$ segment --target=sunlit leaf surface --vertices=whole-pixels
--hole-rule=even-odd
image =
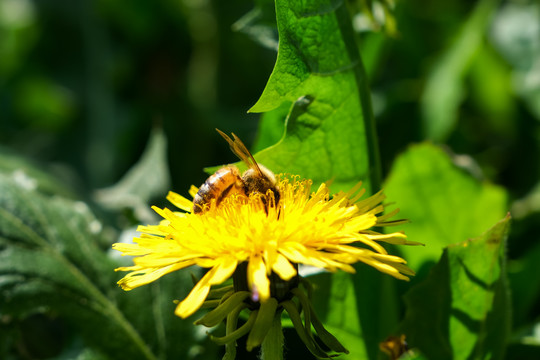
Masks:
[[[476,179],[463,168],[458,167],[443,150],[431,144],[426,143],[412,146],[397,158],[384,186],[388,198],[400,208],[400,216],[411,221],[403,228],[411,240],[424,243],[426,247],[404,247],[400,248],[411,267],[417,271],[427,262],[434,262],[438,260],[444,247],[482,233],[487,228],[505,215],[507,209],[505,192],[502,188]],[[456,159],[467,165],[468,158]]]
[[[263,112],[275,109],[285,102],[295,103],[289,115],[284,137],[275,145],[257,154],[256,158],[275,172],[296,173],[313,180],[315,185],[334,178],[333,190],[345,190],[362,179],[369,190],[371,177],[378,175],[373,167],[376,154],[370,144],[374,139],[371,108],[363,66],[356,46],[353,32],[345,2],[341,1],[319,0],[306,3],[278,0],[276,4],[278,29],[280,33],[279,51],[275,68],[261,97],[250,111]]]

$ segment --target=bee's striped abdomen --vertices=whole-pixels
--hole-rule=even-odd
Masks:
[[[228,194],[237,193],[245,194],[244,187],[238,168],[232,166],[228,166],[218,170],[212,175],[202,184],[194,198],[193,203],[193,213],[199,213],[203,211],[205,205],[210,203],[214,198],[217,206]]]

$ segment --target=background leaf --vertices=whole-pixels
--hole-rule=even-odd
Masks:
[[[351,320],[359,318],[358,304],[359,300],[356,295],[353,282],[355,278],[349,274],[342,272],[335,273],[324,273],[309,277],[309,281],[313,284],[314,290],[313,303],[317,312],[318,316],[325,316],[324,326],[349,350],[350,354],[342,357],[346,359],[368,359],[368,353],[367,345],[363,338],[363,334],[361,322]]]
[[[418,347],[428,358],[447,359],[478,359],[483,358],[502,359],[510,328],[509,290],[505,272],[505,245],[511,217],[507,216],[481,236],[446,248],[439,262],[432,270],[426,279],[411,289],[405,296],[407,312],[398,332],[406,334],[408,343],[413,347]]]
[[[72,189],[52,174],[54,173],[58,175],[62,174],[62,168],[56,168],[49,166],[46,168],[41,168],[35,163],[5,148],[0,148],[0,172],[10,177],[22,187],[29,189],[37,189],[41,192],[48,194],[56,194],[68,197],[74,197],[76,192]]]
[[[538,304],[536,300],[540,295],[540,282],[536,281],[530,281],[530,274],[540,274],[540,264],[538,260],[540,257],[540,243],[528,250],[524,256],[518,259],[509,262],[508,269],[509,280],[512,287],[512,299],[513,317],[517,323],[522,323],[531,326],[535,316],[531,316]]]
[[[506,193],[502,188],[477,180],[465,168],[461,167],[439,148],[429,143],[412,146],[396,159],[394,166],[385,183],[384,188],[387,197],[397,204],[400,209],[399,216],[412,221],[404,229],[411,240],[424,243],[426,247],[399,247],[410,267],[416,271],[421,271],[422,267],[438,260],[444,247],[471,237],[476,236],[505,215],[507,207]],[[472,165],[470,159],[456,156],[456,160],[470,167]]]
[[[101,224],[94,218],[85,203],[68,201],[61,198],[48,199],[36,192],[26,190],[10,179],[2,176],[0,180],[1,223],[0,223],[2,247],[1,257],[2,291],[2,310],[23,315],[29,311],[44,306],[52,307],[57,311],[66,311],[82,321],[96,322],[89,319],[108,319],[109,327],[104,327],[102,335],[116,339],[124,337],[124,344],[119,341],[111,341],[106,343],[120,353],[121,347],[126,347],[133,355],[146,353],[146,358],[153,359],[141,338],[106,296],[112,288],[110,284],[114,282],[112,263],[106,259],[104,252],[98,248],[95,238],[101,231]]]
[[[170,177],[167,162],[167,141],[163,130],[156,128],[151,134],[146,148],[138,163],[131,168],[118,183],[108,188],[100,189],[95,192],[95,198],[97,202],[105,208],[118,211],[127,208],[131,209],[139,221],[144,223],[154,221],[156,217],[147,204],[153,199],[166,194],[170,186]]]
[[[25,323],[31,324],[44,319],[51,325],[57,324],[69,334],[74,329],[76,334],[84,339],[80,346],[89,346],[111,358],[155,359],[159,357],[184,357],[191,350],[193,357],[212,354],[216,347],[195,351],[195,335],[191,324],[175,317],[173,300],[179,296],[185,296],[192,285],[189,273],[185,272],[176,274],[163,281],[130,293],[125,293],[115,284],[120,276],[113,271],[117,264],[107,255],[112,241],[106,241],[103,237],[112,234],[103,230],[103,225],[92,213],[85,203],[56,196],[45,195],[33,188],[29,188],[17,178],[0,173],[0,292],[0,313],[10,319],[4,326],[18,327]],[[33,340],[31,336],[21,347],[29,345]],[[183,338],[187,341],[178,344],[175,338]],[[75,337],[71,335],[65,342]]]
[[[480,48],[482,44],[483,37],[488,26],[490,17],[494,13],[498,0],[483,0],[477,2],[474,10],[464,24],[452,46],[447,48],[440,61],[437,61],[425,85],[421,102],[425,134],[427,138],[437,141],[444,141],[450,133],[458,119],[458,110],[460,105],[465,97],[464,78],[473,58]]]
[[[523,359],[534,359],[540,357],[540,338],[539,331],[540,325],[537,319],[528,326],[519,329],[512,337],[508,346],[506,359],[518,358]]]
[[[507,61],[514,66],[513,77],[513,87],[517,95],[522,96],[531,112],[535,114],[536,118],[540,118],[540,84],[534,80],[540,73],[540,5],[534,2],[512,2],[505,5],[499,12],[494,20],[492,28],[492,38],[495,45]]]
[[[246,34],[263,46],[277,51],[278,47],[278,33],[276,27],[275,5],[273,0],[254,0],[255,5],[254,9],[250,11],[234,23],[232,27],[233,30],[242,32]]]
[[[26,191],[42,193],[44,199],[87,199],[98,189],[114,185],[137,162],[146,147],[151,129],[163,126],[167,138],[172,189],[186,195],[190,185],[204,182],[203,166],[230,162],[234,157],[213,128],[236,132],[248,146],[256,139],[259,115],[244,113],[256,101],[275,63],[275,23],[271,0],[158,1],[132,0],[67,2],[57,1],[0,0],[0,171]],[[346,2],[351,21],[355,32],[352,37],[344,25],[336,26],[341,38],[355,39],[368,72],[377,122],[383,171],[388,173],[397,155],[426,136],[426,114],[441,120],[440,135],[445,148],[466,156],[437,156],[442,164],[454,163],[455,177],[440,177],[440,188],[423,186],[418,178],[394,187],[388,197],[413,222],[402,228],[413,241],[424,237],[425,248],[404,249],[404,257],[421,265],[411,284],[421,282],[447,242],[461,242],[451,234],[454,217],[476,233],[467,234],[461,227],[456,231],[473,238],[505,214],[504,202],[510,202],[513,222],[508,244],[509,276],[513,299],[514,327],[507,358],[540,359],[537,342],[533,341],[540,312],[539,283],[536,279],[540,209],[537,195],[540,175],[539,95],[540,6],[534,1],[435,1],[411,0],[394,2],[395,37],[373,32],[365,13],[355,13],[357,3],[372,5],[373,16],[382,24],[377,1]],[[369,274],[357,278],[366,289],[357,293],[337,287],[354,281],[321,283],[316,294],[323,302],[317,310],[329,328],[348,329],[339,335],[355,354],[378,354],[377,343],[387,336],[399,317],[400,296],[410,285],[384,276],[377,282],[378,273],[358,267]],[[90,348],[94,317],[77,321],[77,313],[88,314],[84,304],[62,309],[34,304],[10,313],[7,306],[0,307],[0,358],[19,359],[24,349],[36,358],[108,357],[106,349]],[[186,324],[188,336],[196,333],[189,323],[169,316],[174,305],[169,300],[182,298],[191,283],[178,274],[171,274],[157,283],[125,294],[112,283],[104,290],[142,335],[157,356],[179,358],[216,349],[202,337],[193,338],[191,350],[177,345]],[[289,122],[292,136],[285,142],[285,118],[298,98],[312,93],[294,94],[294,88],[280,106],[264,115],[255,149],[259,151],[284,139],[283,157],[303,155],[302,164],[323,177],[345,167],[329,168],[345,154],[333,150],[331,162],[326,161],[322,139],[331,139],[331,144],[340,144],[343,128],[336,134],[312,120],[324,111],[300,107]],[[310,50],[322,50],[317,58],[332,60],[342,55],[343,47],[332,47],[329,42],[303,51],[301,44],[315,43],[316,36],[307,36],[296,27],[282,43],[295,39],[290,56],[280,50],[280,69],[291,70],[273,79],[288,79],[300,74],[295,63],[315,58]],[[105,210],[91,199],[88,205],[98,217],[104,234],[92,236],[100,251],[107,251],[121,232],[135,222],[133,214],[120,203],[117,210]],[[330,81],[334,73],[312,73],[299,80],[300,89],[316,81],[342,97],[341,89]],[[451,180],[464,178],[474,183],[457,181],[481,214],[474,214],[468,203],[453,203],[454,198],[463,200]],[[45,288],[21,298],[20,304],[47,299]],[[271,160],[287,172],[299,172],[304,170],[278,158]],[[364,318],[365,332],[360,321],[344,321],[339,311]],[[297,153],[298,134],[314,134],[301,138],[312,145]],[[303,345],[294,346],[294,329],[287,334],[290,355]],[[438,232],[441,219],[425,209],[434,204],[440,213],[447,214]],[[428,188],[430,197],[421,201],[413,195]],[[151,314],[164,314],[159,332]],[[0,277],[22,286],[27,278]],[[262,10],[236,21],[255,6]],[[41,259],[44,255],[37,251],[26,252],[32,258]],[[502,201],[486,200],[487,193],[496,194]],[[339,2],[328,2],[328,17]],[[342,150],[366,151],[354,144]],[[256,354],[239,353],[242,359],[256,358]],[[81,334],[80,325],[88,323],[86,335]],[[412,169],[402,165],[405,179]],[[312,18],[313,24],[323,18],[317,13]],[[260,47],[261,38],[273,47]],[[163,303],[162,310],[150,304]],[[315,161],[306,154],[313,150]],[[438,174],[426,171],[434,179]]]

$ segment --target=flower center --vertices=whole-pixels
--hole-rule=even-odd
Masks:
[[[280,278],[279,275],[273,272],[269,275],[270,285],[270,296],[276,299],[280,303],[284,301],[292,299],[293,297],[291,290],[298,287],[299,283],[298,267],[297,263],[293,265],[297,271],[297,275],[286,281]],[[258,309],[260,306],[257,289],[250,289],[247,280],[247,270],[248,262],[239,263],[233,275],[234,292],[243,291],[248,291],[252,293],[251,297],[245,300],[249,308],[252,310]]]

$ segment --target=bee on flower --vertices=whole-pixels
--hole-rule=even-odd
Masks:
[[[220,169],[199,188],[193,187],[189,191],[193,201],[171,191],[166,198],[182,212],[152,207],[163,219],[158,225],[140,226],[141,237],[134,239],[134,244],[115,243],[112,247],[126,255],[135,256],[133,265],[115,270],[131,272],[118,282],[125,291],[150,283],[168,273],[195,265],[208,269],[186,298],[179,303],[174,313],[183,318],[190,316],[219,293],[215,308],[198,322],[211,327],[226,319],[228,324],[226,337],[214,339],[228,346],[227,351],[234,351],[234,344],[239,337],[249,333],[247,344],[249,350],[261,344],[273,320],[285,309],[307,347],[318,357],[329,356],[313,339],[311,325],[330,350],[337,352],[348,352],[322,325],[313,312],[309,301],[310,285],[298,276],[298,264],[308,265],[334,272],[338,270],[354,273],[353,263],[362,262],[396,278],[406,280],[414,274],[402,258],[388,254],[380,242],[405,245],[417,245],[400,232],[384,234],[373,231],[372,228],[398,224],[405,221],[390,221],[397,211],[383,215],[383,192],[362,199],[365,192],[360,183],[347,192],[331,193],[326,182],[312,190],[312,182],[298,176],[276,175],[255,160],[244,144],[234,134],[232,139],[218,130],[229,144],[232,151],[249,167],[242,175],[236,166],[230,165]],[[235,328],[238,315],[244,308],[251,312],[248,321],[240,328]],[[311,324],[302,323],[298,310],[310,313]],[[223,289],[211,289],[233,277],[233,286]]]

